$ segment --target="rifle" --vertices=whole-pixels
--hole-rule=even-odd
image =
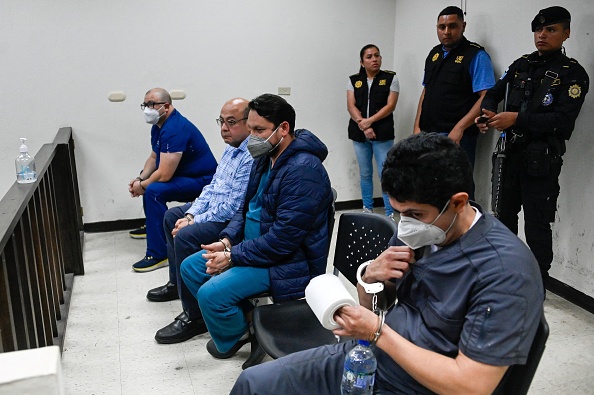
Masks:
[[[502,130],[495,147],[492,157],[492,161],[493,165],[492,170],[492,178],[491,209],[494,216],[499,218],[501,211],[502,187],[503,175],[505,170],[506,148],[506,131]],[[509,82],[506,86],[503,111],[507,111],[507,104],[509,89]]]

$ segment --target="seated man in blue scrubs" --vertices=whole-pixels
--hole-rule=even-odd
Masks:
[[[197,300],[199,317],[188,318],[204,321],[204,332],[208,331],[212,338],[207,345],[207,351],[216,358],[230,358],[249,340],[249,323],[245,312],[247,298],[269,290],[275,302],[301,298],[310,279],[326,272],[329,243],[328,214],[333,198],[329,177],[322,163],[328,153],[326,146],[312,133],[303,129],[295,130],[295,112],[292,106],[279,96],[264,94],[250,101],[247,125],[250,135],[247,147],[254,160],[244,204],[221,233],[219,242],[203,246],[203,250],[185,259],[180,270],[184,283]]]
[[[132,197],[143,196],[143,205],[146,218],[146,232],[143,228],[130,232],[130,237],[139,238],[146,234],[147,246],[145,257],[132,265],[136,272],[151,271],[167,265],[167,250],[163,222],[168,203],[173,201],[186,202],[192,201],[199,196],[204,186],[210,183],[217,166],[217,162],[203,136],[197,128],[173,107],[169,93],[163,88],[153,88],[147,92],[141,105],[146,122],[152,125],[151,132],[151,152],[139,176],[129,182],[129,191]]]
[[[525,363],[543,311],[543,289],[536,260],[526,245],[497,220],[467,198],[473,186],[472,168],[463,150],[448,137],[435,134],[416,134],[396,144],[387,157],[382,174],[382,188],[389,195],[391,204],[401,217],[397,233],[392,239],[389,248],[365,268],[362,279],[366,283],[384,283],[384,291],[378,295],[380,304],[398,301],[385,313],[385,323],[371,311],[373,296],[357,285],[361,306],[341,308],[333,318],[342,327],[333,331],[337,335],[372,341],[377,360],[374,393],[421,394],[448,393],[461,394],[491,394],[510,365]],[[245,370],[238,379],[230,394],[339,394],[345,356],[356,344],[354,340],[300,352]]]

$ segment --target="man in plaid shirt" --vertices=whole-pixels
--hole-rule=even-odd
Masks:
[[[210,184],[205,186],[201,194],[193,203],[169,209],[165,215],[163,224],[167,238],[167,245],[169,265],[169,282],[163,286],[152,289],[147,293],[147,300],[155,302],[162,302],[181,298],[184,311],[170,324],[158,331],[155,337],[158,343],[176,343],[184,341],[197,334],[192,321],[187,318],[192,316],[192,305],[183,302],[187,299],[194,300],[194,296],[188,291],[179,274],[179,267],[184,259],[201,249],[201,245],[213,243],[218,240],[219,233],[225,228],[231,218],[243,203],[253,159],[247,150],[247,145],[249,133],[246,126],[247,115],[249,111],[247,99],[236,98],[230,100],[223,105],[217,122],[221,128],[221,135],[227,146]]]

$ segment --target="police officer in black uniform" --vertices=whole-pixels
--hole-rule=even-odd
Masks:
[[[563,43],[570,35],[570,14],[564,7],[554,6],[540,11],[531,23],[537,50],[516,60],[492,89],[488,91],[482,103],[483,119],[477,117],[476,121],[482,132],[491,127],[506,131],[506,159],[501,188],[500,219],[509,229],[517,234],[518,228],[518,213],[523,205],[526,241],[538,260],[544,285],[546,286],[553,256],[551,223],[555,220],[556,206],[560,188],[558,181],[565,151],[565,140],[569,140],[589,86],[589,77],[582,66],[564,54]],[[507,110],[496,114],[497,106],[506,93],[508,85]]]

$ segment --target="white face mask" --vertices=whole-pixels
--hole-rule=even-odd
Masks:
[[[158,109],[159,110],[153,108],[147,107],[144,110],[145,121],[148,123],[153,125],[158,123],[159,120],[161,116],[158,111],[165,106],[163,105],[162,107]]]
[[[451,229],[457,217],[457,212],[449,226],[445,231],[434,225],[434,224],[445,211],[450,201],[448,201],[434,221],[428,224],[411,217],[401,216],[398,226],[398,238],[409,247],[412,249],[417,249],[425,246],[443,243],[445,241],[447,232]]]

